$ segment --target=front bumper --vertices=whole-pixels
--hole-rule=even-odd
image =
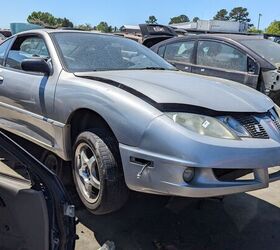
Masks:
[[[125,176],[126,183],[131,190],[148,193],[176,196],[189,197],[210,197],[226,195],[251,191],[268,187],[270,182],[280,180],[280,167],[274,174],[269,174],[269,170],[274,169],[276,162],[280,162],[279,157],[280,153],[279,148],[272,150],[257,149],[253,150],[247,149],[242,149],[235,152],[239,155],[234,154],[234,149],[230,152],[228,161],[214,163],[212,168],[208,166],[202,165],[196,162],[192,162],[175,158],[120,144],[120,149]],[[215,169],[222,169],[223,165],[230,162],[230,170],[234,164],[235,170],[242,169],[252,170],[252,178],[246,180],[234,179],[230,181],[222,181],[215,173]],[[188,167],[193,167],[195,170],[195,177],[190,183],[186,183],[183,178],[184,170]],[[139,178],[139,174],[148,161],[151,165],[145,169]],[[263,165],[263,167],[256,167],[252,168],[252,162],[257,164],[255,166]],[[213,158],[221,153],[216,149],[217,153],[213,154]]]

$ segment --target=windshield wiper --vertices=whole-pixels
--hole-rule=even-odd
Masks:
[[[166,68],[160,67],[147,67],[143,68],[143,70],[166,70]]]
[[[132,70],[177,70],[175,69],[170,69],[162,67],[144,67],[142,68],[129,68]]]

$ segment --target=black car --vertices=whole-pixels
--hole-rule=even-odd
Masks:
[[[72,250],[75,246],[75,225],[74,206],[72,206],[62,184],[54,174],[38,161],[4,134],[0,130],[0,249],[14,250],[18,249],[41,250]]]
[[[181,70],[197,74],[222,78],[239,82],[270,95],[277,104],[280,104],[280,45],[264,38],[262,36],[250,35],[222,34],[203,34],[199,35],[189,35],[181,37],[175,37],[156,44],[151,49]]]

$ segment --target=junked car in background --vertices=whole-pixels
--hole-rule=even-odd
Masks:
[[[140,24],[134,26],[130,25],[126,25],[122,27],[122,32],[113,33],[116,35],[122,36],[131,40],[137,41],[138,42],[149,48],[156,44],[160,42],[174,37],[178,35],[177,31],[181,34],[180,32],[184,32],[184,34],[187,32],[177,29],[175,29],[171,27],[165,25],[155,24]]]
[[[205,34],[203,35],[190,35],[183,37],[178,37],[166,40],[155,45],[151,49],[179,69],[184,71],[202,75],[218,77],[242,83],[264,93],[269,94],[276,103],[280,105],[280,45],[264,38],[260,36],[254,36],[227,34]]]
[[[10,30],[4,29],[0,29],[0,34],[1,34],[6,38],[10,37],[11,35],[12,37],[12,34]]]
[[[7,38],[2,34],[0,32],[0,44]]]
[[[43,162],[60,170],[65,168],[65,162],[72,162],[73,177],[78,194],[85,206],[94,214],[105,214],[119,209],[126,201],[129,189],[147,193],[188,197],[207,197],[225,195],[268,187],[269,183],[280,179],[280,173],[273,168],[280,164],[280,112],[278,107],[265,95],[239,83],[181,72],[147,48],[134,41],[116,36],[77,31],[46,30],[46,29],[20,33],[5,41],[0,47],[0,127],[16,135],[20,136],[45,149]],[[238,179],[249,172],[252,176],[244,181]],[[274,170],[270,175],[269,170]]]
[[[280,35],[266,34],[265,34],[262,36],[266,39],[268,39],[276,43],[280,44]]]
[[[27,152],[4,134],[0,131],[0,235],[0,249],[13,250],[21,249],[36,250],[40,249],[45,250],[73,250],[75,245],[76,231],[74,206],[72,206],[63,186],[57,177]]]

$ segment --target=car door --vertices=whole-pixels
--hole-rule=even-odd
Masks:
[[[190,40],[186,41],[176,41],[171,43],[167,43],[166,45],[160,47],[158,51],[159,55],[160,55],[166,60],[177,68],[183,71],[190,72],[192,71],[193,61],[193,57],[195,49],[195,40]]]
[[[4,134],[0,131],[0,249],[5,249],[10,250],[23,249],[36,250],[40,249],[45,250],[73,250],[75,245],[75,234],[76,236],[75,223],[74,206],[72,206],[63,186],[56,176],[34,158],[27,152],[16,144]]]
[[[235,81],[246,85],[255,89],[258,89],[259,73],[260,69],[257,63],[250,57],[247,54],[236,47],[230,44],[220,41],[206,39],[204,40],[199,40],[197,46],[196,58],[195,59],[196,65],[192,67],[192,72],[198,74],[217,77]]]
[[[33,58],[43,58],[51,64],[51,60],[47,46],[43,37],[31,34],[29,35],[22,35],[17,37],[12,40],[10,45],[2,49],[8,49],[5,54],[5,57],[0,68],[0,127],[22,136],[33,139],[50,148],[54,143],[52,135],[52,127],[46,121],[49,113],[52,111],[55,86],[58,78],[58,74],[46,75],[40,73],[23,71],[21,67],[21,63],[24,59]]]

